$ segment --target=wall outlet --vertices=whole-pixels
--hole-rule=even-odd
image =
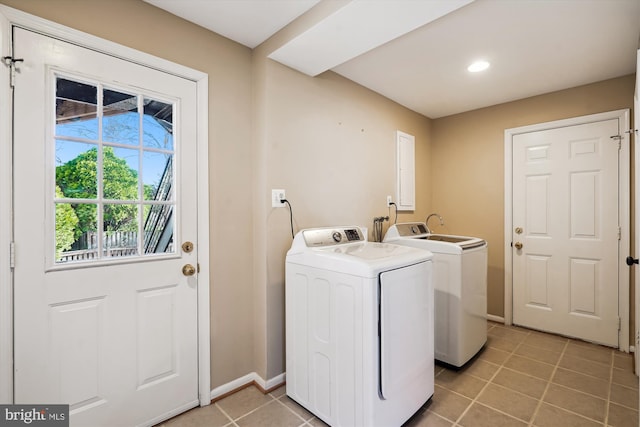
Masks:
[[[272,207],[285,207],[285,203],[281,201],[285,199],[285,190],[283,189],[272,189],[271,198],[272,203]]]
[[[387,207],[391,206],[392,200],[392,196],[388,195],[386,200],[387,202]]]

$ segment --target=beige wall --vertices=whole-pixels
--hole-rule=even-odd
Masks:
[[[265,72],[266,98],[264,108],[266,118],[264,132],[256,142],[262,148],[255,150],[265,157],[259,161],[267,168],[258,183],[257,205],[267,205],[266,211],[257,215],[258,227],[266,228],[266,261],[265,266],[267,345],[266,377],[270,378],[284,370],[284,317],[284,279],[285,253],[292,243],[288,209],[271,208],[269,200],[271,188],[285,189],[287,198],[293,206],[295,229],[337,225],[361,225],[369,228],[371,234],[373,217],[389,215],[385,196],[395,194],[395,131],[400,130],[416,136],[416,161],[418,165],[429,165],[429,120],[331,72],[312,78],[266,59]],[[425,218],[429,210],[430,189],[428,167],[418,168],[416,213],[398,215],[400,220]]]
[[[489,243],[488,314],[504,317],[504,130],[526,125],[633,107],[635,76],[631,75],[598,83],[561,91],[433,120],[431,138],[431,149],[432,207],[444,217],[447,232],[480,236],[486,239]]]
[[[257,342],[266,349],[263,359],[257,358],[258,373],[267,379],[284,372],[284,291],[285,255],[292,242],[288,208],[271,208],[270,199],[271,189],[284,189],[293,208],[295,229],[337,225],[358,225],[368,227],[371,235],[373,217],[389,215],[385,197],[391,194],[395,200],[395,131],[400,130],[416,136],[416,165],[430,164],[429,142],[430,120],[329,71],[312,78],[266,58],[268,54],[303,28],[299,22],[308,23],[330,12],[338,3],[324,2],[293,25],[284,29],[254,51],[253,61],[254,85],[254,145],[256,178],[255,185],[255,228],[260,234],[255,254],[256,319]],[[399,221],[425,218],[430,208],[429,167],[417,169],[416,211],[398,216]]]

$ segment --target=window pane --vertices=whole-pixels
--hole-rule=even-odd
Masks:
[[[98,137],[97,102],[97,88],[94,86],[61,78],[57,78],[56,83],[56,136],[67,136],[91,139],[95,141]]]
[[[61,197],[70,198],[76,198],[95,199],[97,195],[97,147],[92,144],[56,140],[56,185],[63,192]]]
[[[173,159],[173,155],[163,153],[149,152],[144,152],[143,159],[143,173],[144,195],[144,200],[157,200],[166,201],[171,200],[172,196],[173,178],[172,167]]]
[[[139,154],[138,150],[108,147],[103,147],[103,193],[105,199],[120,200],[138,200],[138,184]]]
[[[162,149],[173,150],[173,125],[172,121],[173,111],[173,105],[146,98],[144,99],[143,134],[143,143],[145,147],[162,148]]]
[[[103,141],[135,145],[139,145],[140,136],[139,131],[140,126],[139,121],[139,116],[137,108],[137,96],[105,89],[103,92]]]
[[[56,263],[62,263],[72,261],[88,260],[97,258],[97,221],[96,219],[97,209],[95,204],[79,204],[55,203],[55,213]]]
[[[144,237],[144,254],[161,253],[174,253],[173,233],[174,227],[173,205],[147,205],[145,208]]]
[[[137,205],[131,204],[105,204],[103,212],[103,231],[107,232],[116,231],[137,231],[138,227],[137,226],[138,210]]]
[[[138,251],[137,247],[138,243],[137,223],[138,211],[137,205],[114,205],[104,205],[104,240],[103,244],[105,257],[119,257],[124,256],[137,255]]]

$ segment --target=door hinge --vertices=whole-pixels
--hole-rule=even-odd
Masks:
[[[617,237],[620,242],[621,239],[621,227],[618,227]]]
[[[6,66],[10,67],[10,86],[11,88],[15,87],[15,81],[16,63],[20,62],[24,62],[24,59],[20,58],[15,58],[11,56],[4,56],[6,57],[2,57],[2,61],[5,65]]]
[[[12,242],[10,244],[10,254],[9,252],[10,257],[9,264],[10,264],[10,268],[15,268],[15,244],[16,243]]]
[[[617,319],[618,323],[617,321],[618,324],[617,329],[619,332],[621,329],[621,319],[619,316]]]

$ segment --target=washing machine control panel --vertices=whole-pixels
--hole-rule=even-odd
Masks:
[[[356,242],[361,242],[366,240],[361,229],[358,227],[350,227],[346,228],[329,228],[304,230],[303,233],[304,239],[307,247],[318,247],[331,246],[351,243]]]
[[[399,236],[406,237],[410,237],[424,235],[428,233],[425,223],[405,223],[396,225],[397,231]]]

